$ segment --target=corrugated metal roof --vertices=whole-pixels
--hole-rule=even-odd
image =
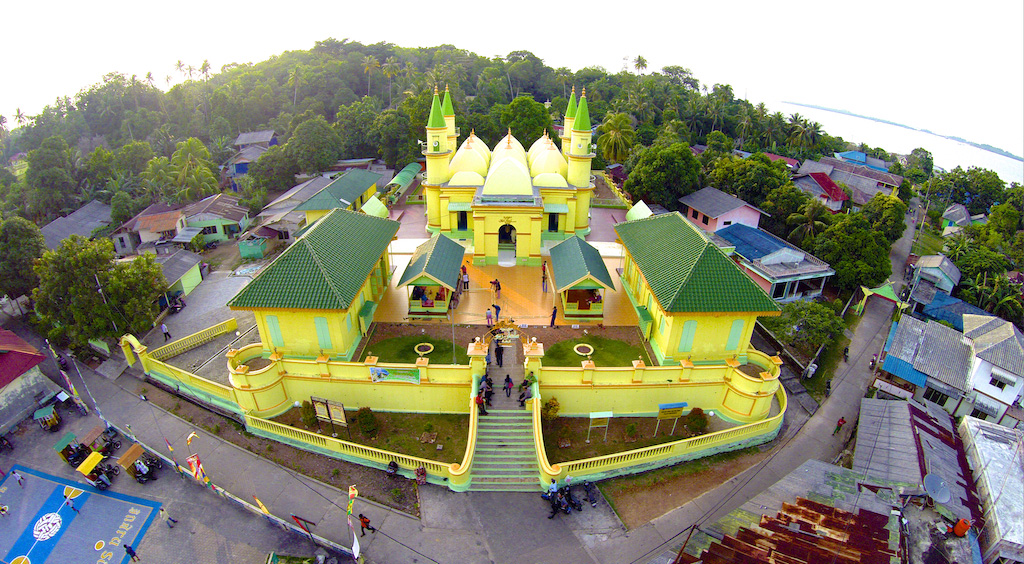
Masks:
[[[275,130],[262,130],[258,131],[241,133],[234,142],[234,146],[258,143],[269,143],[275,135]]]
[[[968,377],[972,354],[970,346],[963,342],[961,333],[936,322],[925,322],[904,314],[900,319],[897,331],[887,354],[912,365],[914,369],[964,392],[969,391]]]
[[[938,254],[936,255],[928,255],[920,257],[916,264],[916,268],[921,269],[926,268],[940,270],[955,286],[959,284],[961,277],[960,271],[950,259],[943,255]]]
[[[890,355],[885,358],[882,367],[883,370],[906,381],[918,386],[923,387],[927,386],[927,375],[914,369],[911,364],[894,356]]]
[[[991,317],[987,312],[961,300],[950,296],[943,292],[935,292],[931,302],[922,309],[923,315],[937,321],[945,321],[949,323],[956,329],[960,331],[964,330],[963,318],[966,314]]]
[[[65,217],[58,218],[41,228],[42,233],[47,247],[52,250],[56,249],[63,240],[75,234],[88,238],[95,229],[109,224],[111,220],[111,209],[109,205],[94,200]]]
[[[761,210],[734,196],[713,187],[705,187],[700,190],[679,199],[680,202],[709,216],[715,218],[740,207],[747,206],[757,211]]]
[[[1011,323],[997,317],[973,315],[963,315],[964,334],[973,341],[976,356],[1024,378],[1024,335]]]

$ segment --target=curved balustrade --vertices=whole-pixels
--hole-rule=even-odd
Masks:
[[[233,318],[177,340],[171,342],[150,352],[151,358],[162,361],[180,354],[211,341],[223,334],[237,330],[237,319]]]
[[[543,486],[549,483],[552,478],[558,479],[561,475],[561,468],[558,464],[552,465],[548,462],[543,436],[541,412],[541,397],[539,391],[539,385],[535,382],[531,385],[532,403],[532,417],[535,446],[537,460],[539,473],[539,485]]]
[[[473,383],[473,387],[470,393],[469,402],[470,424],[466,450],[461,464],[457,462],[451,464],[449,470],[450,476],[449,487],[456,491],[464,491],[468,489],[471,476],[470,472],[475,455],[476,441],[478,430],[478,409],[475,402],[475,396],[472,392],[477,389],[478,383],[478,379],[474,378]]]

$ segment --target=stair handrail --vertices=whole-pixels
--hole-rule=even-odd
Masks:
[[[561,467],[557,464],[551,465],[548,461],[544,444],[541,411],[541,398],[539,390],[539,385],[536,381],[531,384],[531,392],[532,398],[526,401],[531,401],[534,441],[539,474],[540,486],[544,487],[553,479],[560,482],[562,471]]]
[[[478,409],[475,400],[480,380],[483,375],[474,375],[472,381],[472,385],[469,396],[469,424],[468,438],[465,452],[461,463],[457,462],[452,463],[449,468],[452,484],[458,484],[464,487],[468,488],[471,477],[470,470],[475,456],[476,442],[478,431]]]

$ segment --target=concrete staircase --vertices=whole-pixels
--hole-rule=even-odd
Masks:
[[[532,413],[521,409],[497,409],[497,404],[495,409],[489,409],[489,415],[479,417],[475,456],[471,472],[472,476],[470,491],[505,491],[540,492],[536,457],[532,429]],[[494,403],[509,405],[501,393],[503,401]],[[517,407],[517,402],[510,403]]]

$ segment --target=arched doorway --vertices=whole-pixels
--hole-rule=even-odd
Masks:
[[[502,266],[513,266],[517,263],[516,252],[516,228],[512,225],[507,223],[498,228],[498,264]]]

